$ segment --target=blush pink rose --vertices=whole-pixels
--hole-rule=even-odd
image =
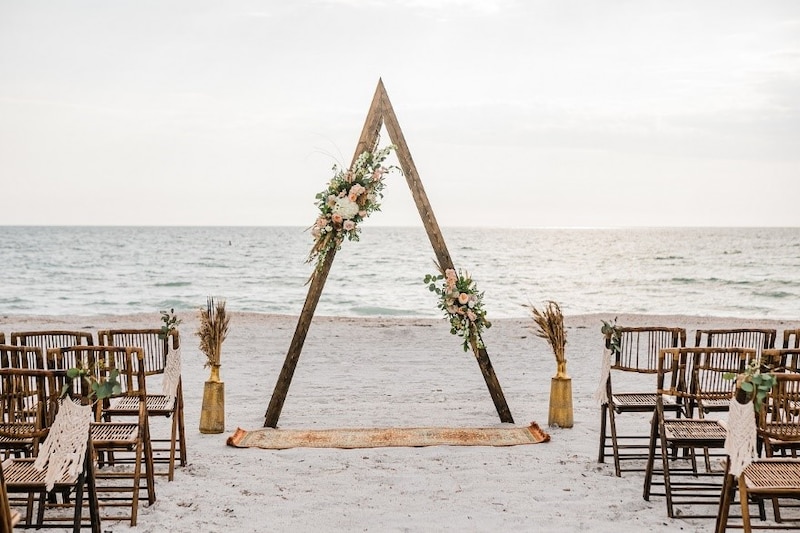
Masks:
[[[343,223],[343,229],[346,231],[350,231],[354,229],[355,229],[356,225],[352,220],[345,220]]]
[[[459,304],[464,305],[468,303],[469,301],[469,295],[466,293],[460,293],[458,297]]]
[[[334,212],[331,216],[331,220],[334,224],[338,225],[342,224],[343,220],[343,217],[339,214]]]

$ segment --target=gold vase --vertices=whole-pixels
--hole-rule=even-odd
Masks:
[[[566,373],[566,362],[558,363],[557,375],[551,378],[551,385],[549,409],[548,425],[564,428],[569,428],[573,427],[574,421],[571,379]]]
[[[221,365],[211,365],[211,375],[204,385],[204,389],[202,407],[199,428],[200,432],[204,434],[215,434],[224,432],[225,426],[224,389],[224,384],[220,379],[219,371]]]

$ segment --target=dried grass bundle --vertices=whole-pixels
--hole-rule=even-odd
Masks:
[[[553,350],[559,369],[566,365],[565,353],[566,337],[563,315],[559,305],[553,301],[548,301],[544,310],[540,311],[532,305],[528,306],[532,311],[533,318],[537,328],[535,332],[537,336],[546,340]]]
[[[225,304],[225,300],[218,300],[215,302],[214,298],[209,297],[207,301],[207,309],[200,309],[200,326],[197,334],[200,338],[200,348],[207,358],[206,366],[216,366],[220,365],[221,346],[227,335],[230,317],[226,313]]]

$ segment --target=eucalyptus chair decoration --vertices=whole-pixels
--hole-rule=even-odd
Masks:
[[[220,379],[219,371],[221,364],[221,346],[227,336],[230,317],[225,310],[226,301],[208,297],[207,302],[207,308],[200,310],[200,324],[197,334],[200,339],[200,349],[207,357],[206,366],[211,368],[210,378],[205,383],[199,429],[201,433],[207,434],[224,433],[225,421],[224,392],[224,383]]]
[[[563,315],[559,305],[554,301],[548,301],[546,307],[541,311],[532,305],[528,305],[531,311],[534,322],[536,326],[535,335],[546,340],[554,354],[557,367],[556,375],[551,378],[548,425],[566,428],[572,428],[574,421],[571,380],[566,371],[566,358],[565,354],[566,336]]]

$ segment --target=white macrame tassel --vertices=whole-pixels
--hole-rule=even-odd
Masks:
[[[181,376],[181,349],[173,349],[170,345],[166,358],[162,387],[163,394],[174,400],[177,395],[177,391]]]
[[[742,405],[732,397],[730,404],[726,431],[727,433],[724,448],[729,457],[731,474],[739,476],[752,461],[756,453],[756,424],[752,402]]]
[[[69,400],[61,401],[58,412],[47,437],[40,448],[39,453],[34,463],[34,467],[40,471],[46,468],[45,482],[47,491],[52,490],[56,482],[67,476],[71,479],[75,479],[83,469],[92,415],[92,405],[80,406]]]
[[[598,404],[603,405],[607,404],[609,400],[607,393],[607,382],[610,376],[611,362],[611,350],[608,348],[604,348],[600,372],[600,379],[597,390],[595,392],[594,399]]]

